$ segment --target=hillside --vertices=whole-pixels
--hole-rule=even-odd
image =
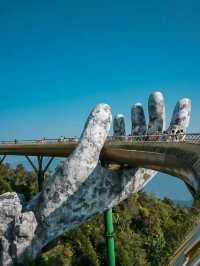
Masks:
[[[144,192],[134,194],[130,199],[125,201],[113,210],[113,216],[114,222],[117,265],[130,266],[149,266],[158,266],[166,265],[171,257],[186,235],[194,225],[199,213],[199,204],[197,200],[194,202],[193,207],[189,208],[178,207],[169,199],[160,200],[151,195]],[[49,244],[35,262],[28,262],[23,265],[42,266],[51,266],[55,265],[60,266],[77,266],[81,265],[94,266],[106,265],[104,232],[103,215],[99,215],[90,221],[75,229]],[[24,194],[27,200],[31,198],[36,192],[37,187],[34,173],[26,171],[22,165],[18,165],[16,168],[12,169],[8,163],[0,167],[0,193],[13,190]]]

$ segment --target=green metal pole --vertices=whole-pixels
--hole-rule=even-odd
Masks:
[[[115,266],[115,251],[114,246],[113,229],[112,213],[112,209],[111,208],[107,210],[106,210],[104,214],[105,233],[106,240],[107,254],[107,260],[108,266]]]

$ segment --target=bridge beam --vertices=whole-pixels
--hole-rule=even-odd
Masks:
[[[25,155],[27,156],[25,156],[35,172],[37,176],[38,182],[38,191],[41,191],[42,190],[45,178],[45,174],[52,162],[54,158],[55,157],[51,157],[45,166],[43,165],[43,161],[44,157],[42,156],[37,156],[37,158],[38,166],[35,165],[29,156]]]
[[[6,155],[5,155],[1,158],[0,159],[0,165],[3,163],[6,157]]]
[[[191,194],[193,197],[194,199],[197,194],[197,190],[196,192],[195,189],[190,185],[184,181],[185,184],[188,190]]]

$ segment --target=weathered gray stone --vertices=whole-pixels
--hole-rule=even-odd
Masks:
[[[12,255],[13,257],[18,258],[18,262],[24,261],[23,260],[23,256],[26,252],[27,251],[27,247],[31,246],[34,239],[37,226],[37,221],[35,217],[35,214],[31,211],[29,212],[25,212],[15,217],[14,222],[14,228],[13,232],[14,238],[13,242],[12,247],[13,254]],[[33,254],[26,254],[27,256],[31,256]]]
[[[149,121],[148,130],[148,134],[154,134],[157,132],[162,132],[164,127],[165,127],[165,107],[164,98],[161,92],[155,92],[151,94],[149,98],[148,108],[149,112]]]
[[[184,132],[185,132],[189,125],[191,114],[191,100],[186,98],[180,99],[177,103],[173,112],[172,118],[169,129],[169,134],[172,130],[176,131],[181,130]]]
[[[33,238],[34,238],[37,225],[37,223],[33,212],[28,212],[22,213],[22,209],[24,204],[23,198],[15,193],[6,193],[0,196],[0,265],[11,265],[15,262],[17,257],[19,263],[21,258],[22,259],[24,252],[28,246],[31,246]]]
[[[99,104],[91,113],[88,119],[78,145],[74,152],[66,159],[62,165],[58,166],[54,174],[49,179],[46,185],[41,192],[26,205],[22,199],[15,193],[6,193],[0,196],[0,265],[5,266],[14,264],[16,262],[21,262],[27,258],[34,259],[44,246],[52,240],[67,231],[79,225],[95,215],[104,211],[109,207],[115,206],[135,192],[141,189],[152,179],[156,172],[151,170],[141,168],[137,169],[122,169],[114,171],[112,169],[103,167],[99,161],[99,155],[108,134],[112,120],[110,106],[103,104]],[[164,115],[164,107],[162,97],[157,93],[150,99],[151,107],[154,102],[154,108],[150,107],[150,133],[156,131],[163,125]],[[118,124],[118,136],[124,135],[125,131],[125,123],[121,122]],[[181,126],[186,127],[189,121],[184,123],[180,122]],[[183,108],[179,107],[177,112],[182,112]],[[144,125],[144,116],[142,115],[143,122],[140,125]],[[177,117],[184,117],[181,113]],[[120,122],[125,120],[120,118]],[[137,117],[138,124],[140,124]]]
[[[144,111],[141,103],[134,104],[131,110],[131,114],[132,128],[131,135],[145,135],[146,133],[147,128],[146,127],[146,123]]]
[[[125,122],[124,115],[122,114],[117,114],[114,119],[113,126],[113,135],[114,137],[125,136],[126,134],[125,126]]]

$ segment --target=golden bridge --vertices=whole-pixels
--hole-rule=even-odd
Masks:
[[[187,134],[181,133],[179,134],[161,134],[155,135],[133,136],[108,137],[101,152],[100,159],[105,162],[111,164],[125,165],[127,167],[139,167],[146,168],[162,172],[179,178],[183,180],[193,195],[199,191],[200,187],[200,134]],[[67,157],[71,154],[78,144],[78,138],[70,138],[30,140],[0,141],[0,155],[2,155],[0,162],[1,163],[5,160],[6,156],[10,155],[25,156],[35,171],[38,176],[39,189],[43,181],[45,173],[55,157]],[[31,156],[36,156],[38,163],[37,165],[32,161]],[[44,165],[44,157],[50,157],[46,165]]]

